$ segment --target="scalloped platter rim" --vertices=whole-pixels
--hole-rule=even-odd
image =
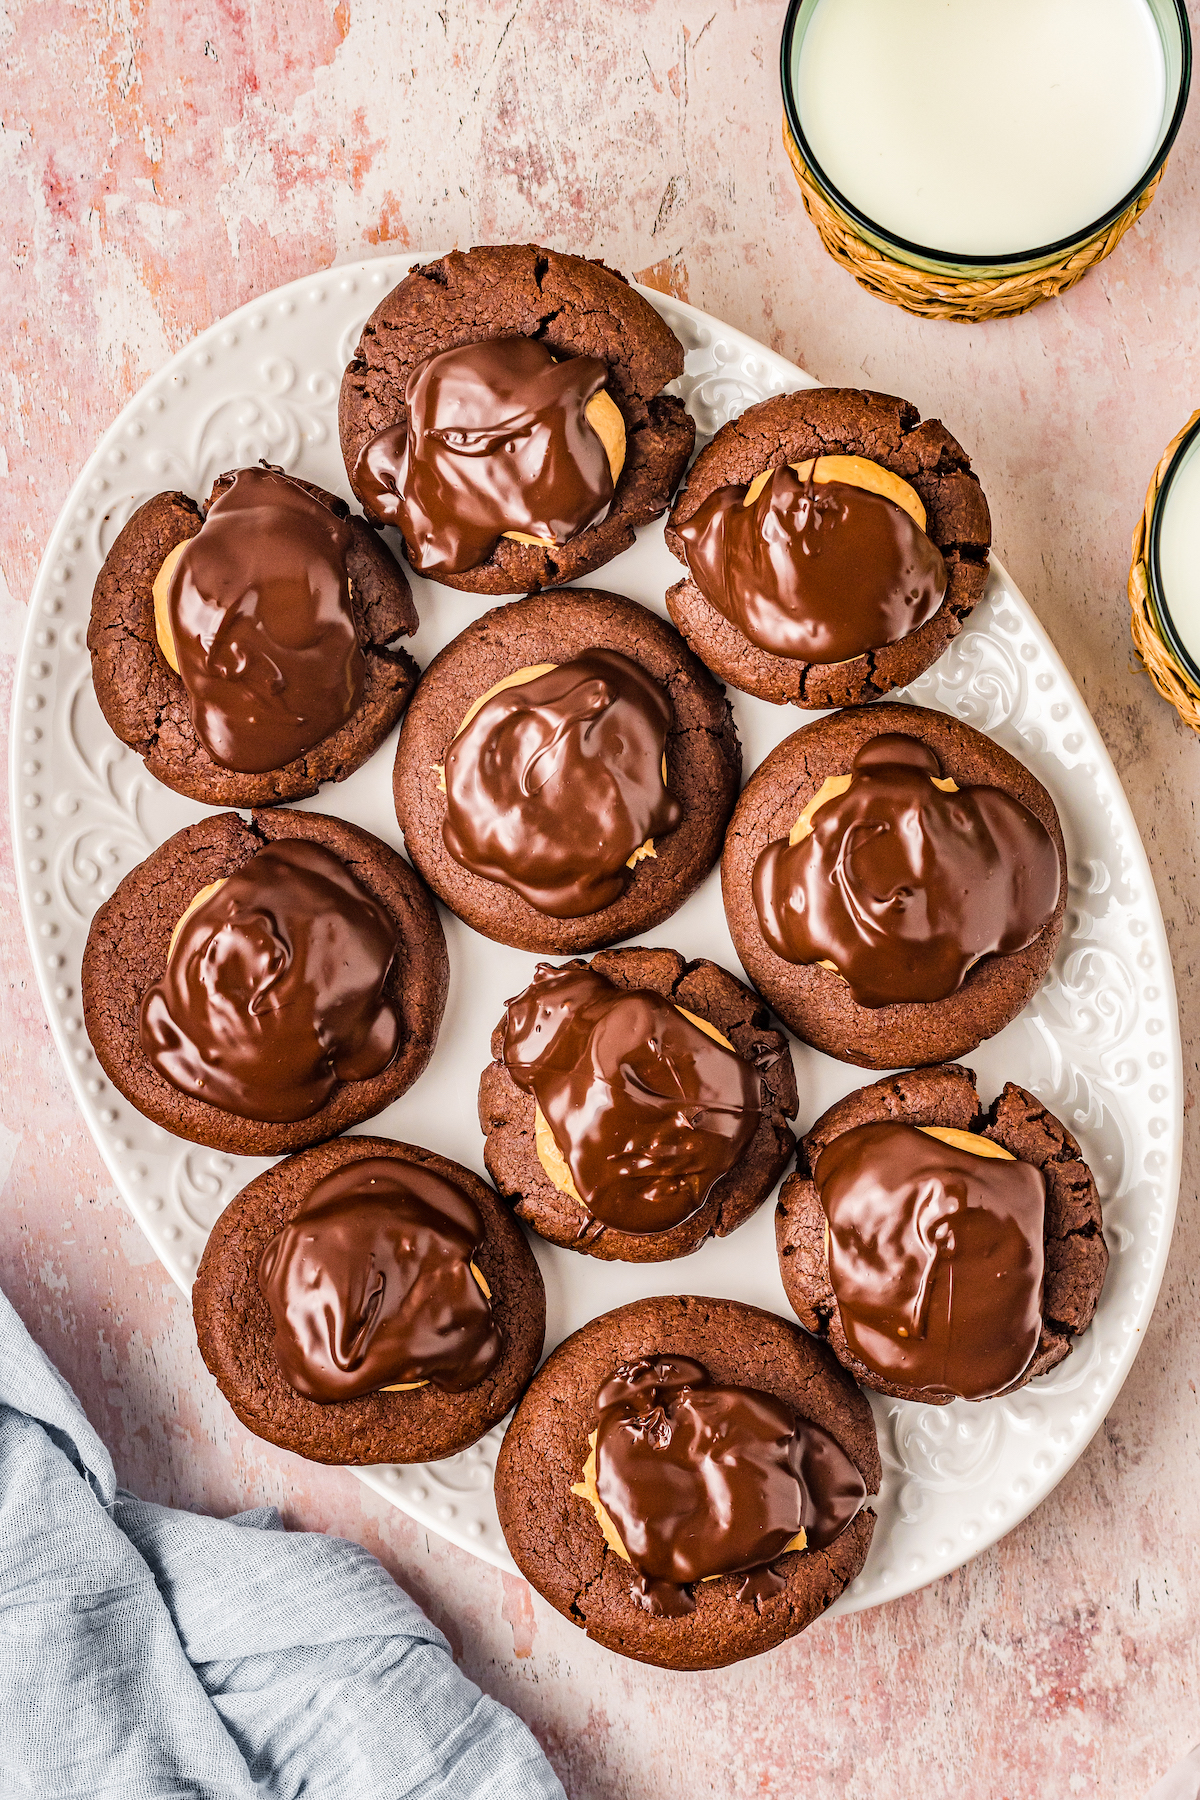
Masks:
[[[1022,1016],[970,1058],[987,1099],[1010,1077],[1033,1089],[1077,1134],[1098,1178],[1112,1263],[1095,1322],[1063,1365],[1009,1398],[937,1408],[872,1396],[884,1467],[877,1531],[865,1569],[830,1611],[845,1613],[898,1597],[954,1569],[1008,1532],[1058,1484],[1098,1428],[1128,1373],[1158,1293],[1175,1217],[1182,1135],[1182,1068],[1173,976],[1160,910],[1137,828],[1097,730],[1053,646],[1003,566],[993,558],[985,600],[938,663],[904,694],[987,731],[1029,765],[1057,799],[1068,846],[1071,892],[1062,946],[1049,980]],[[14,694],[11,771],[14,848],[22,912],[52,1033],[84,1115],[122,1197],[170,1274],[186,1292],[214,1217],[265,1160],[227,1157],[180,1141],[141,1117],[104,1080],[81,1027],[78,971],[91,914],[127,871],[168,835],[208,811],[163,789],[110,733],[95,703],[85,640],[92,584],[117,531],[141,501],[167,487],[202,497],[222,470],[264,456],[349,497],[335,431],[338,384],[367,315],[419,257],[403,255],[338,266],[261,296],[205,331],[151,378],[110,427],[82,471],[55,526],[33,590]],[[488,943],[446,915],[453,979],[441,1039],[431,1066],[412,1091],[362,1129],[425,1143],[483,1172],[474,1088],[503,999],[526,984],[533,959]],[[637,1296],[667,1291],[730,1295],[790,1315],[778,1280],[770,1203],[732,1237],[667,1265],[604,1264],[534,1241],[549,1293],[547,1349],[589,1317]],[[816,382],[776,353],[682,301],[641,289],[686,346],[686,372],[677,385],[704,439],[752,402]],[[473,1448],[438,1465],[355,1469],[361,1480],[435,1532],[492,1563],[511,1570],[491,1491],[501,1426]],[[349,781],[302,804],[347,817],[401,847],[390,796],[391,740]],[[714,873],[680,912],[646,939],[737,967]],[[590,578],[664,613],[663,592],[679,572],[656,524],[642,529],[633,548]],[[411,647],[421,666],[489,603],[413,578],[422,627]],[[803,1129],[833,1100],[873,1076],[795,1045]],[[749,773],[775,743],[812,716],[731,693]]]

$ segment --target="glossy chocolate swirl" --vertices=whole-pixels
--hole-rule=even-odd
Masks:
[[[635,662],[616,651],[598,648],[488,698],[448,747],[444,770],[447,808],[442,837],[452,858],[473,873],[508,886],[546,916],[579,918],[614,903],[633,879],[628,858],[645,843],[675,829],[683,810],[664,784],[663,753],[674,712],[668,694]]]
[[[487,561],[502,534],[515,531],[560,544],[606,517],[615,487],[605,446],[585,415],[587,404],[606,384],[609,369],[600,359],[581,355],[558,362],[543,343],[522,336],[466,344],[430,357],[413,369],[404,387],[407,421],[381,430],[361,450],[354,471],[355,486],[370,514],[402,531],[411,566],[426,574],[463,573]]]
[[[915,1397],[979,1399],[1002,1392],[1022,1377],[1036,1354],[1042,1328],[1045,1184],[1041,1171],[1025,1162],[976,1154],[941,1141],[908,1124],[882,1122],[857,1127],[832,1140],[817,1161],[813,1177],[829,1225],[828,1256],[830,1276],[848,1346],[862,1364],[889,1383],[912,1388]]]
[[[182,1092],[242,1117],[271,1123],[306,1119],[322,1108],[338,1084],[376,1077],[392,1062],[400,1043],[400,1019],[385,990],[397,951],[396,926],[337,856],[317,843],[286,839],[268,843],[183,920],[162,978],[145,993],[140,1012],[140,1043],[155,1069]]]
[[[694,1608],[685,1586],[716,1574],[746,1574],[738,1598],[747,1600],[781,1590],[785,1583],[769,1566],[803,1529],[809,1551],[830,1545],[861,1508],[866,1486],[857,1468],[830,1434],[798,1417],[786,1403],[758,1389],[714,1384],[705,1365],[684,1356],[662,1356],[620,1366],[597,1392],[596,1491],[641,1579],[633,1593],[650,1611],[678,1615]]]
[[[274,1318],[276,1356],[290,1387],[311,1400],[327,1403],[351,1400],[388,1386],[429,1382],[447,1392],[460,1393],[480,1381],[500,1358],[503,1340],[490,1304],[470,1265],[484,1238],[484,1223],[474,1203],[459,1187],[432,1170],[387,1156],[354,1161],[318,1182],[288,1224],[265,1246],[257,1279]]]
[[[347,571],[350,524],[286,475],[264,468],[241,469],[210,506],[200,531],[187,542],[173,571],[168,592],[168,614],[176,659],[197,734],[216,761],[237,772],[254,773],[278,769],[304,754],[344,724],[358,706],[366,676],[351,603]]]
[[[840,663],[904,638],[936,613],[945,596],[949,577],[941,552],[910,515],[892,500],[843,481],[814,482],[785,464],[775,470],[754,501],[746,507],[744,486],[718,488],[678,530],[692,578],[706,600],[758,647],[775,655],[818,664]]]
[[[756,1068],[712,1038],[660,995],[645,989],[623,990],[581,961],[558,968],[541,964],[530,987],[508,1003],[503,1050],[504,1063],[516,1084],[535,1097],[588,1214],[615,1230],[640,1233],[666,1232],[700,1211],[715,1184],[734,1166],[756,1132],[761,1114],[761,1082]]]
[[[936,755],[921,739],[886,733],[859,749],[847,790],[822,804],[812,816],[810,833],[793,845],[786,839],[770,842],[755,862],[753,897],[764,937],[776,954],[795,964],[831,961],[859,1005],[873,1009],[895,1003],[937,1002],[957,991],[971,966],[984,955],[1013,953],[1032,943],[1054,916],[1060,885],[1059,855],[1053,837],[1025,806],[994,786],[977,786],[947,791],[935,785],[942,772]]]

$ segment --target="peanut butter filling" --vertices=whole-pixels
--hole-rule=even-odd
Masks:
[[[855,455],[832,455],[790,464],[800,480],[812,479],[819,483],[838,481],[876,494],[891,501],[909,515],[923,532],[926,528],[926,511],[914,488],[895,473],[870,459]],[[743,501],[744,507],[752,505],[774,472],[774,465],[760,472],[748,485]]]
[[[936,1126],[920,1126],[922,1132],[964,1152],[987,1158],[1016,1160],[1008,1150],[995,1141],[965,1130]]]
[[[800,481],[811,478],[818,483],[840,482],[880,496],[892,502],[907,514],[923,532],[926,527],[927,517],[925,507],[911,485],[892,471],[868,458],[856,455],[832,455],[790,464]],[[773,465],[756,474],[746,487],[742,504],[747,508],[754,504],[779,465]],[[829,667],[841,667],[856,658],[828,663]]]
[[[556,1189],[575,1202],[583,1211],[587,1209],[575,1186],[567,1163],[539,1106],[535,1100],[534,1139],[535,1151],[543,1171]],[[715,1026],[684,1008],[676,1005],[675,1010],[710,1038],[732,1052],[734,1047]]]
[[[626,451],[626,432],[623,418],[618,408],[606,391],[602,389],[586,404],[584,415],[602,443],[608,460],[613,484],[615,488],[625,461]],[[511,529],[501,535],[522,544],[555,548],[560,548],[553,539],[537,537]]]
[[[589,1435],[589,1453],[584,1463],[581,1482],[572,1485],[570,1492],[586,1500],[593,1510],[606,1543],[625,1563],[631,1563],[631,1559],[611,1518],[600,1499],[596,1482],[596,1447],[597,1433],[594,1429]],[[801,1529],[777,1555],[782,1555],[806,1549],[806,1532]],[[716,1580],[719,1576],[705,1576],[703,1580]],[[710,1031],[710,1035],[720,1036],[708,1027],[702,1027]],[[702,1021],[696,1020],[697,1025],[702,1025]]]
[[[472,703],[460,722],[454,737],[460,736],[484,705],[495,696],[511,687],[535,680],[541,676],[552,672],[558,665],[548,662],[520,668],[495,683]]]
[[[179,664],[171,625],[169,607],[169,591],[176,567],[185,548],[192,541],[190,537],[184,539],[167,554],[154,580],[152,592],[156,641],[163,657],[174,673],[180,674]],[[352,585],[347,579],[347,591],[353,593]]]
[[[551,663],[540,663],[521,668],[498,681],[471,703],[454,735],[455,739],[461,735],[484,705],[493,697],[511,687],[533,680],[553,671],[558,665]],[[444,764],[433,765],[439,791],[446,793]]]
[[[518,669],[495,683],[470,705],[454,735],[455,739],[462,734],[484,705],[495,696],[509,688],[533,681],[553,671],[558,665],[546,662]],[[657,856],[654,840],[650,837],[626,859],[626,866],[632,869],[643,859]],[[444,796],[446,792],[444,764],[433,765],[437,788]],[[667,768],[664,750],[661,765],[663,783],[667,783]],[[543,541],[529,538],[522,541],[533,542]]]
[[[355,876],[342,857],[321,843],[286,835],[225,863],[221,878],[205,880],[200,892],[175,891],[166,903],[182,916],[147,919],[152,936],[157,931],[158,974],[142,992],[137,1014],[138,1043],[150,1067],[177,1091],[237,1117],[270,1125],[312,1118],[342,1083],[374,1079],[393,1063],[403,1035],[394,972],[400,939],[396,917]],[[210,866],[191,869],[188,889],[215,873]]]
[[[390,1384],[380,1388],[378,1392],[388,1392],[411,1391],[429,1385],[428,1379],[411,1383]],[[469,1266],[471,1273],[484,1296],[490,1300],[492,1296],[490,1286],[475,1263],[472,1260]]]
[[[188,905],[173,929],[168,948],[168,962],[173,955],[180,936],[187,922],[202,905],[225,885],[225,877],[208,884],[198,891]]]
[[[165,558],[153,582],[153,606],[156,638],[162,655],[173,672],[179,674],[179,665],[171,628],[168,602],[169,590],[176,566],[184,550],[191,539],[187,537],[174,547]]]
[[[968,1154],[973,1154],[986,1159],[1016,1160],[1010,1152],[995,1141],[962,1129],[936,1126],[918,1126],[918,1130]],[[825,1256],[828,1265],[830,1241],[829,1225],[827,1220],[824,1229]]]
[[[850,786],[854,776],[848,773],[828,777],[800,813],[789,834],[789,844],[793,847],[812,834],[812,818],[820,807],[844,793]],[[931,777],[933,785],[946,792],[958,792],[958,785],[950,778]]]
[[[803,809],[789,832],[789,845],[793,847],[811,835],[813,817],[821,806],[838,797],[850,787],[854,776],[848,773],[828,777]],[[950,778],[931,777],[932,783],[944,792],[958,792],[958,785]],[[843,979],[834,962],[823,958],[817,964]]]

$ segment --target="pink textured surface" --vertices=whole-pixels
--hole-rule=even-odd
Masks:
[[[1129,538],[1153,463],[1200,395],[1196,244],[1200,241],[1200,112],[1194,106],[1151,212],[1108,262],[1068,296],[1016,321],[977,327],[919,323],[868,298],[826,259],[804,216],[780,143],[776,59],[783,0],[444,0],[288,0],[17,0],[5,10],[0,179],[10,265],[0,295],[8,350],[0,381],[0,637],[5,699],[39,553],[72,479],[99,432],[151,371],[196,331],[265,288],[372,249],[531,238],[607,259],[728,319],[824,378],[906,394],[968,445],[992,504],[997,549],[1055,637],[1107,740],[1146,840],[1175,956],[1188,1080],[1196,1081],[1200,884],[1195,835],[1200,747],[1133,664],[1124,594]],[[1180,1218],[1165,1286],[1139,1362],[1105,1427],[1056,1494],[1002,1544],[953,1577],[886,1609],[823,1627],[767,1658],[712,1676],[662,1676],[596,1651],[524,1585],[429,1537],[349,1477],[268,1449],[238,1427],[196,1354],[187,1307],[120,1206],[73,1104],[44,1023],[18,915],[6,836],[3,846],[3,1017],[0,1021],[0,1281],[112,1447],[121,1481],[147,1497],[221,1513],[274,1502],[291,1524],[354,1537],[378,1554],[446,1631],[465,1670],[530,1721],[575,1800],[677,1800],[680,1795],[851,1797],[1142,1795],[1198,1736],[1200,1544],[1196,1147],[1186,1144]],[[1003,121],[986,122],[1002,155]]]

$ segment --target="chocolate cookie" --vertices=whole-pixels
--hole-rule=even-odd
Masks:
[[[826,1340],[844,1367],[872,1389],[898,1397],[943,1403],[953,1397],[885,1380],[851,1349],[830,1278],[827,1221],[812,1173],[823,1151],[845,1133],[883,1120],[914,1126],[939,1126],[973,1134],[1002,1146],[1016,1159],[1041,1171],[1045,1184],[1044,1241],[1044,1291],[1041,1330],[1033,1360],[1007,1392],[1050,1370],[1070,1353],[1073,1340],[1091,1325],[1109,1261],[1095,1181],[1074,1137],[1034,1096],[1010,1082],[985,1114],[979,1104],[974,1071],[957,1064],[910,1070],[857,1090],[827,1110],[802,1140],[798,1169],[784,1182],[776,1214],[776,1239],[783,1285],[804,1328]]]
[[[545,1322],[545,1294],[541,1275],[523,1234],[488,1185],[461,1165],[421,1148],[385,1139],[354,1135],[316,1147],[278,1163],[241,1190],[221,1214],[206,1245],[192,1292],[193,1313],[201,1356],[239,1419],[255,1435],[316,1462],[353,1465],[434,1461],[452,1455],[477,1441],[510,1410],[526,1387],[541,1354]],[[483,1377],[460,1391],[449,1391],[432,1381],[400,1391],[375,1391],[325,1404],[304,1396],[286,1377],[276,1350],[276,1327],[258,1275],[264,1251],[304,1205],[317,1183],[372,1157],[434,1174],[464,1192],[482,1221],[484,1236],[472,1260],[485,1279],[501,1341],[499,1353]]]
[[[814,709],[858,704],[909,683],[940,656],[984,593],[991,536],[989,509],[967,455],[939,421],[922,421],[912,404],[894,397],[856,389],[820,388],[769,398],[722,427],[694,463],[665,527],[667,544],[682,563],[688,559],[681,531],[722,488],[748,486],[759,473],[828,457],[862,457],[899,477],[915,494],[925,512],[925,533],[945,564],[938,591],[920,611],[921,622],[894,641],[881,641],[878,631],[857,639],[880,646],[823,662],[797,644],[781,655],[757,642],[706,598],[691,574],[668,590],[668,612],[691,646],[722,681],[764,699]],[[899,580],[896,598],[900,612],[913,597],[911,580]],[[858,584],[846,584],[838,597],[841,620]],[[834,548],[826,545],[819,563],[829,562]],[[825,478],[818,469],[818,494]]]
[[[785,1404],[799,1426],[812,1425],[833,1439],[832,1456],[847,1458],[868,1497],[877,1491],[882,1471],[869,1403],[825,1347],[769,1312],[727,1300],[672,1296],[636,1301],[592,1321],[565,1341],[536,1374],[506,1434],[497,1462],[495,1492],[502,1529],[518,1567],[549,1603],[606,1647],[637,1660],[675,1669],[716,1668],[768,1650],[807,1627],[863,1568],[876,1518],[866,1506],[825,1547],[779,1553],[769,1565],[779,1578],[776,1591],[738,1597],[745,1579],[736,1573],[698,1580],[687,1591],[683,1616],[656,1616],[635,1593],[637,1572],[606,1539],[590,1499],[576,1493],[598,1424],[597,1394],[620,1367],[643,1359],[686,1358],[701,1364],[713,1383],[754,1389]]]
[[[414,269],[385,297],[368,321],[343,379],[339,414],[342,451],[352,486],[367,512],[385,523],[400,523],[395,489],[365,476],[364,452],[373,441],[388,448],[389,466],[402,459],[408,436],[407,382],[428,359],[462,347],[497,340],[526,339],[543,346],[559,361],[586,357],[598,365],[593,376],[619,412],[624,434],[623,460],[605,516],[558,543],[522,543],[501,535],[483,561],[458,573],[424,565],[418,550],[409,547],[423,573],[451,587],[482,594],[523,593],[581,578],[631,546],[637,526],[659,517],[669,502],[694,446],[694,424],[680,400],[660,391],[683,372],[684,349],[650,304],[605,264],[528,245],[481,246]]]
[[[173,1134],[221,1151],[252,1155],[279,1155],[321,1142],[376,1114],[407,1090],[426,1066],[436,1041],[448,987],[448,957],[434,902],[408,864],[379,839],[352,825],[317,813],[285,810],[252,814],[248,822],[232,812],[210,816],[178,832],[127,875],[94,917],[84,952],[81,983],[85,1028],[106,1075],[140,1112]],[[141,1009],[149,991],[164,984],[173,932],[201,892],[239,872],[266,847],[312,846],[362,896],[375,930],[387,933],[380,967],[387,970],[378,999],[388,1033],[382,1052],[364,1065],[382,1067],[365,1079],[328,1080],[328,1096],[306,1116],[279,1120],[245,1117],[182,1090],[162,1074],[145,1047]],[[172,1019],[165,1015],[154,1022],[165,1062],[178,1053]],[[273,980],[270,938],[262,951],[265,995]],[[286,1035],[269,1046],[276,1064],[286,1058],[290,1048]],[[288,1028],[297,1044],[301,1006],[294,1006]],[[245,961],[257,946],[249,942],[234,949]],[[228,983],[217,959],[218,992]],[[335,982],[344,953],[332,963]],[[345,1010],[344,994],[332,1004]]]
[[[348,582],[348,602],[358,653],[353,711],[318,741],[276,766],[247,770],[224,766],[198,731],[185,682],[167,658],[156,628],[154,583],[170,554],[199,533],[209,509],[231,489],[236,474],[261,476],[255,469],[220,476],[204,509],[182,493],[161,493],[140,507],[117,536],[95,585],[88,637],[95,691],[103,714],[116,735],[143,758],[149,771],[168,787],[213,806],[265,806],[314,794],[322,782],[343,780],[368,759],[402,715],[420,673],[412,658],[390,643],[417,630],[417,617],[406,576],[379,536],[341,500],[310,483],[289,478],[289,485],[327,509],[340,524],[338,555]],[[307,700],[293,711],[312,711]]]
[[[484,935],[522,950],[565,953],[594,949],[651,928],[677,910],[701,882],[718,856],[740,777],[740,746],[724,693],[669,625],[628,599],[595,589],[551,590],[488,612],[444,648],[427,670],[401,732],[394,775],[395,806],[410,858],[451,911]],[[496,719],[496,741],[470,749],[475,762],[457,771],[449,765],[467,740],[463,721],[478,701],[521,670],[523,686],[505,691],[527,708],[518,736],[503,715]],[[520,840],[501,880],[474,871],[498,866],[485,838],[502,827]],[[477,732],[491,727],[484,708],[472,720]],[[653,839],[653,855],[637,847],[640,838]],[[480,842],[467,842],[474,821]]]
[[[730,930],[744,969],[778,1015],[804,1040],[840,1060],[880,1069],[948,1061],[1001,1030],[1033,997],[1051,965],[1061,936],[1068,886],[1065,848],[1054,801],[1024,766],[990,739],[953,717],[923,708],[887,703],[833,713],[803,727],[774,749],[746,784],[730,824],[722,862],[723,897]],[[955,888],[958,898],[937,891],[938,862],[924,891],[930,907],[985,905],[996,884],[987,873],[1002,848],[1016,860],[999,887],[1015,909],[1007,939],[1025,946],[954,964],[952,934],[942,925],[923,942],[905,832],[884,836],[849,817],[856,801],[854,788],[816,809],[805,846],[820,846],[828,830],[839,834],[820,852],[831,864],[810,894],[806,920],[784,894],[788,840],[828,778],[863,775],[854,765],[889,753],[889,740],[906,779],[923,786],[944,814],[933,820],[935,847],[972,860],[941,871],[942,887]],[[799,934],[817,924],[816,909],[838,900],[848,937],[855,917],[864,920],[859,943],[870,1004],[863,1004],[839,971],[848,965],[811,944],[803,960],[790,961],[778,952],[780,923]],[[851,857],[838,852],[853,842],[856,859],[900,840],[893,866],[869,868],[862,893],[841,895],[852,884]],[[888,972],[929,974],[905,992],[934,991],[932,975],[942,976],[941,998],[887,1002]],[[921,816],[914,812],[922,853],[928,848]],[[1022,939],[1020,924],[1032,918],[1037,935]],[[976,794],[938,793],[949,782]],[[1036,867],[1019,859],[1041,855]]]
[[[498,1189],[513,1203],[517,1216],[550,1242],[605,1260],[658,1263],[689,1254],[711,1235],[724,1237],[749,1218],[768,1195],[791,1159],[795,1141],[787,1121],[795,1119],[798,1103],[795,1074],[785,1035],[771,1028],[768,1011],[752,990],[706,958],[689,961],[668,949],[633,947],[597,953],[589,967],[621,991],[647,989],[715,1027],[754,1071],[760,1115],[746,1144],[738,1146],[734,1165],[712,1187],[700,1207],[670,1229],[638,1232],[608,1226],[552,1180],[538,1154],[535,1138],[535,1095],[518,1085],[504,1062],[505,1014],[492,1033],[492,1062],[482,1075],[479,1092],[479,1119],[486,1136],[485,1164]]]

